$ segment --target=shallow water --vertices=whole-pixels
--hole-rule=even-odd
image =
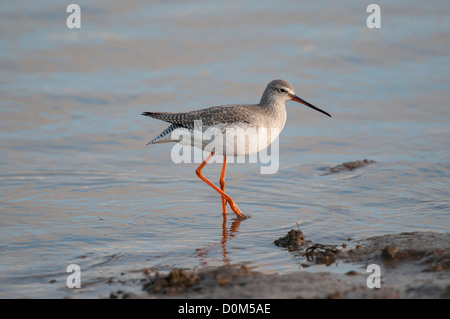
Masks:
[[[272,242],[298,226],[309,240],[331,244],[388,233],[423,230],[449,232],[450,107],[449,40],[449,7],[444,1],[422,2],[418,1],[378,2],[382,9],[382,29],[367,29],[365,6],[356,1],[308,3],[261,1],[243,4],[238,2],[172,2],[143,4],[136,1],[78,2],[82,11],[82,29],[66,29],[66,8],[58,1],[34,2],[12,1],[0,3],[0,84],[1,96],[0,149],[0,297],[64,297],[77,293],[66,288],[66,267],[72,263],[80,264],[85,297],[106,297],[114,287],[94,283],[147,267],[160,270],[243,263],[260,271],[282,273],[300,270],[300,259]],[[220,197],[195,175],[196,164],[173,164],[170,155],[173,145],[144,145],[167,126],[163,123],[139,115],[144,111],[184,111],[223,103],[257,103],[266,84],[277,77],[291,81],[299,96],[332,114],[332,119],[292,102],[287,104],[288,120],[279,140],[280,168],[275,175],[260,175],[260,164],[229,164],[227,171],[227,191],[251,218],[239,223],[230,212],[224,231]],[[367,158],[377,162],[353,171],[326,175],[326,169],[342,163]],[[207,165],[205,175],[218,182],[221,164]]]

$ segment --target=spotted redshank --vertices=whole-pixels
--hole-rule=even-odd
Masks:
[[[163,112],[142,112],[143,115],[171,123],[169,127],[162,132],[148,144],[152,144],[172,142],[181,142],[181,136],[185,133],[195,134],[195,130],[198,130],[198,122],[202,123],[200,129],[204,133],[207,129],[223,134],[219,134],[224,140],[221,147],[214,149],[196,170],[198,177],[208,184],[222,196],[223,215],[227,215],[226,204],[228,203],[235,214],[240,218],[248,218],[241,211],[234,200],[225,192],[225,175],[227,163],[227,156],[234,156],[249,155],[264,149],[268,147],[280,133],[284,126],[287,118],[286,114],[285,103],[291,100],[298,102],[331,117],[331,115],[298,97],[295,93],[292,85],[284,80],[274,80],[269,83],[264,91],[259,104],[246,104],[215,106],[207,108],[183,113]],[[208,162],[215,154],[224,156],[223,165],[218,187],[203,175],[202,170]],[[231,144],[226,139],[228,129],[243,129],[239,132],[251,132],[253,139],[242,147],[227,147]],[[204,150],[207,144],[204,140],[199,144],[190,139],[190,145],[200,148]],[[260,132],[266,132],[270,131],[275,133],[263,138],[259,138]],[[254,140],[258,141],[256,147],[249,146]]]

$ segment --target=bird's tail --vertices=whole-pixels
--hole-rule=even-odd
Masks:
[[[156,137],[148,143],[146,144],[148,145],[161,143],[172,142],[176,142],[171,140],[170,135],[175,129],[179,128],[183,127],[182,126],[175,124],[173,124],[171,125],[163,131]]]
[[[146,116],[148,116],[156,119],[160,119],[163,120],[161,119],[165,116],[163,115],[168,113],[164,112],[142,112],[141,115]]]
[[[171,142],[170,135],[175,129],[183,127],[183,125],[181,125],[182,119],[185,114],[186,113],[157,112],[144,112],[140,115],[148,116],[160,120],[171,123],[172,124],[151,141],[146,145],[153,144]]]

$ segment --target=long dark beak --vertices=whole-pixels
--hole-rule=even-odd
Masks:
[[[298,102],[307,106],[328,116],[331,117],[331,115],[330,114],[311,104],[302,99],[295,95],[290,95],[292,100]]]

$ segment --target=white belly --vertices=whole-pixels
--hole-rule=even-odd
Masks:
[[[210,127],[203,131],[197,130],[190,130],[182,128],[174,130],[171,135],[172,141],[177,142],[183,145],[190,145],[208,152],[214,152],[219,155],[234,156],[244,156],[253,154],[265,149],[278,137],[281,131],[278,127],[267,128],[265,127],[255,127],[235,125],[224,127],[219,126]]]

